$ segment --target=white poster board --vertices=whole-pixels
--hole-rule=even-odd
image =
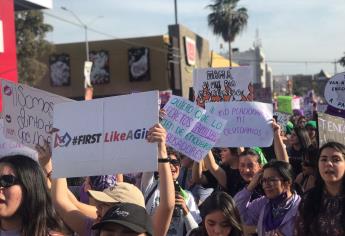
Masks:
[[[4,134],[6,138],[11,139],[28,147],[35,148],[36,144],[44,145],[44,139],[51,143],[51,136],[50,132],[53,125],[53,118],[54,106],[55,104],[69,102],[73,100],[50,93],[21,84],[13,83],[6,80],[2,80],[3,115],[4,121]]]
[[[119,173],[129,173],[151,171],[157,170],[157,144],[147,143],[146,136],[148,129],[158,122],[158,91],[139,93],[80,102],[59,104],[55,106],[54,117],[54,127],[60,130],[54,135],[53,154],[54,177],[73,177],[99,175]]]
[[[211,114],[188,100],[184,98],[176,96],[172,96],[168,103],[164,107],[166,114],[165,118],[160,122],[167,131],[167,145],[182,153],[192,159],[198,162],[204,158],[214,145],[217,140],[220,136],[226,124],[226,120]]]
[[[206,110],[211,112],[216,115],[228,120],[227,124],[223,131],[223,133],[217,142],[215,146],[220,147],[251,147],[255,146],[264,147],[272,146],[273,138],[272,122],[273,116],[273,105],[271,104],[256,102],[221,102],[217,103],[206,103]]]
[[[253,87],[251,78],[253,78],[252,73],[252,67],[246,66],[240,66],[242,67],[224,68],[206,68],[194,69],[193,74],[193,87],[195,94],[195,100],[198,105],[205,108],[205,103],[211,102],[244,101],[252,101],[254,96],[253,91]]]
[[[24,155],[29,157],[37,161],[38,157],[37,156],[37,152],[34,150],[25,146],[24,145],[8,139],[4,137],[3,132],[3,128],[4,123],[3,119],[0,119],[0,158],[5,156],[14,155]]]
[[[325,87],[324,95],[326,100],[328,104],[336,108],[340,109],[345,110],[345,72],[334,75],[334,76],[328,81]]]

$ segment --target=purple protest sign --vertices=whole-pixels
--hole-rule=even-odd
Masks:
[[[185,155],[198,162],[204,158],[211,148],[212,148],[222,132],[226,124],[226,120],[213,115],[184,98],[173,95],[164,107],[165,112],[167,114],[161,123],[167,131],[167,144]]]

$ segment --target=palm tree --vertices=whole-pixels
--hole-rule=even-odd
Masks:
[[[341,66],[345,67],[345,54],[344,52],[344,56],[338,61]]]
[[[207,6],[212,12],[208,16],[208,25],[213,29],[213,33],[222,37],[225,42],[228,42],[229,46],[229,56],[230,68],[232,65],[232,61],[231,63],[232,55],[232,51],[231,44],[234,40],[237,35],[243,31],[248,22],[248,18],[247,9],[243,7],[237,9],[237,4],[240,0],[213,0],[214,4],[211,4]]]

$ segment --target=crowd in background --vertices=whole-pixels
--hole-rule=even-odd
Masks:
[[[148,132],[147,141],[158,145],[158,172],[91,176],[75,180],[62,178],[56,179],[51,178],[53,169],[49,145],[37,146],[39,157],[39,164],[26,156],[10,156],[0,159],[0,236],[11,235],[37,236],[58,235],[155,235],[159,236],[206,235],[210,236],[233,235],[287,236],[292,235],[329,235],[336,236],[345,235],[345,196],[344,192],[345,154],[345,144],[329,142],[319,147],[318,143],[316,118],[307,119],[300,114],[293,115],[286,126],[282,127],[272,120],[274,139],[272,147],[262,148],[225,147],[212,149],[202,161],[196,162],[166,146],[166,130],[159,124],[154,125]]]

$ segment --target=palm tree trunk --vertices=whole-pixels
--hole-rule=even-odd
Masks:
[[[229,66],[232,67],[232,52],[231,41],[229,41],[228,45],[229,43]]]

